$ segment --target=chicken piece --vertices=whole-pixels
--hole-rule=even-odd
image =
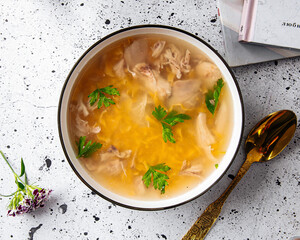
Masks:
[[[134,179],[134,183],[136,183],[133,185],[137,187],[135,189],[137,194],[141,195],[145,193],[147,188],[146,187],[142,179],[142,176],[139,176]]]
[[[182,164],[181,171],[186,169],[188,166],[187,160],[184,160]]]
[[[131,111],[131,115],[133,120],[137,123],[141,125],[145,125],[149,124],[149,122],[145,120],[146,114],[146,108],[148,100],[148,96],[145,92],[137,97],[137,100],[132,104]]]
[[[162,68],[163,70],[164,65],[162,64],[163,60],[162,62],[162,56],[161,54],[159,59],[158,57],[157,59],[153,61],[153,66],[152,64],[153,68],[154,69],[159,72],[161,71]]]
[[[122,152],[119,152],[119,151],[115,146],[111,145],[107,150],[106,152],[101,154],[101,162],[108,161],[115,159],[124,159],[130,157],[132,151],[131,150],[127,150]]]
[[[91,106],[89,102],[87,102],[87,105],[86,103],[88,111],[91,112],[98,108],[97,103],[96,103]]]
[[[222,75],[220,71],[216,65],[212,63],[208,62],[199,62],[196,67],[196,72],[197,76],[201,78],[201,80],[205,82],[205,85],[209,88],[207,89],[212,89],[217,80],[222,77]]]
[[[190,55],[191,55],[189,50],[187,48],[185,56],[182,58],[180,62],[181,72],[188,73],[190,71],[191,67],[189,63],[190,61]]]
[[[202,147],[204,151],[204,152],[208,158],[209,159],[214,162],[218,162],[218,159],[212,154],[212,150],[211,146],[204,146]]]
[[[123,161],[128,158],[129,158],[131,154],[131,150],[128,150],[121,152],[114,146],[112,144],[107,150],[106,152],[100,154],[100,160],[99,165],[97,169],[97,172],[104,172],[112,175],[116,175],[120,173],[123,171],[125,175],[127,175],[126,174]]]
[[[130,166],[131,168],[135,168],[135,162],[138,150],[136,150],[131,160]]]
[[[228,116],[229,116],[227,103],[224,100],[223,102],[219,102],[219,104],[218,109],[216,113],[215,120],[216,131],[220,133],[223,131],[227,128],[228,120]]]
[[[163,65],[169,65],[171,69],[172,73],[174,73],[179,80],[182,76],[181,71],[180,63],[181,59],[181,54],[179,50],[173,45],[170,45],[170,47],[166,49],[166,50],[162,56],[163,56]]]
[[[83,100],[83,96],[81,94],[78,98],[77,103],[71,103],[70,111],[71,110],[73,112],[77,112],[77,114],[81,114],[85,117],[87,117],[88,116],[90,112],[94,111],[97,107],[97,104],[95,104],[92,106],[90,106],[89,101],[84,102]]]
[[[86,103],[85,103],[89,112],[93,112],[95,109],[99,109],[98,108],[97,102],[92,105],[90,105],[89,99]]]
[[[174,82],[172,90],[172,94],[168,102],[170,108],[173,105],[182,104],[183,107],[188,108],[192,108],[196,106],[199,101],[200,97],[200,88],[201,82],[197,80],[179,80]]]
[[[87,117],[89,114],[89,110],[88,112],[87,106],[84,102],[83,100],[83,96],[81,94],[78,99],[77,106],[76,106],[78,113],[82,113],[84,117]]]
[[[76,115],[75,123],[75,127],[76,131],[75,130],[75,135],[79,137],[82,136],[87,136],[91,134],[96,134],[100,132],[101,130],[102,129],[98,126],[92,126],[94,127],[89,126],[87,121],[83,120],[78,116],[80,115]]]
[[[217,160],[213,155],[211,152],[211,145],[215,143],[216,141],[214,136],[210,131],[207,126],[206,121],[206,114],[204,113],[199,113],[199,114],[196,120],[196,128],[197,140],[199,145],[204,151],[207,157],[212,160],[215,161]]]
[[[182,165],[181,170],[179,173],[179,175],[186,175],[191,176],[202,177],[202,175],[203,167],[199,164],[193,164],[189,166],[189,165],[186,160],[184,160]]]
[[[142,81],[145,87],[153,92],[155,92],[156,88],[156,79],[150,65],[149,65],[145,63],[140,63],[136,65],[135,65],[133,69],[133,72],[137,75],[133,76],[135,77]]]
[[[199,164],[197,165],[193,165],[190,167],[186,169],[181,172],[182,175],[187,175],[199,177],[202,177],[202,173],[203,169],[201,165]]]
[[[124,59],[126,63],[129,70],[131,71],[135,65],[136,66],[139,62],[140,63],[146,62],[148,47],[147,41],[143,39],[139,39],[137,40],[136,40],[129,46],[125,49],[124,54]]]
[[[122,78],[126,76],[124,75],[126,75],[124,70],[125,64],[125,60],[123,59],[121,59],[113,68],[114,71],[117,76],[117,77]]]
[[[162,52],[164,48],[166,42],[164,41],[158,41],[151,47],[152,53],[152,57],[156,58],[159,57],[159,56]]]
[[[122,165],[122,162],[118,159],[114,159],[110,161],[101,162],[97,169],[97,172],[104,172],[111,175],[117,175],[121,173],[124,169]]]
[[[136,74],[135,78],[139,79],[147,89],[154,93],[157,93],[160,98],[163,99],[170,96],[171,94],[171,86],[169,82],[165,79],[161,77],[159,73],[151,68],[151,66],[145,63],[140,63],[135,66],[133,70]]]
[[[199,113],[199,114],[196,121],[197,121],[196,123],[197,127],[196,125],[198,140],[198,142],[201,144],[210,145],[215,143],[215,138],[208,128],[206,122],[206,114],[204,113]]]
[[[171,44],[165,51],[161,56],[162,56],[161,62],[162,61],[161,65],[169,65],[171,69],[172,73],[174,73],[179,80],[182,76],[182,73],[187,73],[190,71],[191,67],[189,63],[190,61],[190,55],[191,55],[189,50],[186,50],[184,57],[183,55],[177,47]]]
[[[85,158],[83,162],[85,166],[88,170],[92,172],[97,170],[100,164],[100,159],[94,158],[93,156],[89,158]]]
[[[170,82],[163,78],[158,72],[154,71],[154,74],[157,80],[156,85],[156,91],[161,99],[165,99],[171,95],[171,86]]]
[[[84,103],[83,98],[81,94],[79,97],[76,105],[72,105],[71,110],[72,111],[77,111],[76,117],[75,120],[75,135],[79,137],[82,136],[86,136],[92,134],[96,134],[100,132],[101,130],[102,129],[98,126],[94,125],[95,126],[90,126],[87,121],[83,120],[80,116],[81,115],[83,115],[83,117],[87,117],[91,111],[92,111],[97,108],[97,104],[94,105],[96,106],[90,106],[89,102]]]

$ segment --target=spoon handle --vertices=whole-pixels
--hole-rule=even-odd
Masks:
[[[261,152],[260,154],[255,148],[249,152],[245,161],[237,174],[230,184],[220,197],[215,201],[209,205],[182,239],[183,240],[203,240],[206,235],[218,217],[221,212],[223,205],[233,189],[242,178],[248,170],[253,162],[257,162],[262,156]]]

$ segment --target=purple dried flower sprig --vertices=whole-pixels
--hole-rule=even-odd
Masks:
[[[0,151],[1,154],[13,173],[15,178],[15,182],[19,188],[15,192],[9,195],[0,195],[0,196],[5,197],[12,197],[12,198],[8,206],[8,216],[14,216],[19,215],[33,211],[40,207],[43,207],[50,194],[53,190],[49,190],[32,185],[28,185],[27,175],[25,169],[25,165],[21,157],[21,171],[20,176],[16,173],[8,161],[5,157],[2,151]],[[24,181],[20,178],[24,176]]]

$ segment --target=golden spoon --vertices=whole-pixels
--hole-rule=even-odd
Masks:
[[[292,138],[296,130],[297,118],[294,112],[287,110],[283,110],[281,111],[275,112],[267,116],[254,126],[248,135],[245,144],[245,148],[247,156],[245,161],[236,176],[228,187],[224,192],[217,200],[210,204],[182,239],[183,240],[200,240],[204,238],[218,217],[227,198],[237,184],[242,178],[250,167],[253,162],[264,162],[270,160],[280,153],[285,148]]]

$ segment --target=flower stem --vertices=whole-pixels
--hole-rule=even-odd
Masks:
[[[19,181],[21,182],[25,185],[27,185],[27,183],[24,183],[24,181],[22,181],[22,180],[16,173],[6,158],[2,151],[0,151],[1,154],[4,159],[12,171],[15,177],[15,179],[21,180]],[[27,175],[25,181],[25,182],[28,182],[27,181]]]
[[[9,195],[4,195],[0,194],[0,197],[8,197],[12,196],[17,192],[15,192]]]
[[[8,161],[4,155],[2,151],[0,151],[1,154],[4,159],[14,174],[14,175],[18,175],[16,173]]]

